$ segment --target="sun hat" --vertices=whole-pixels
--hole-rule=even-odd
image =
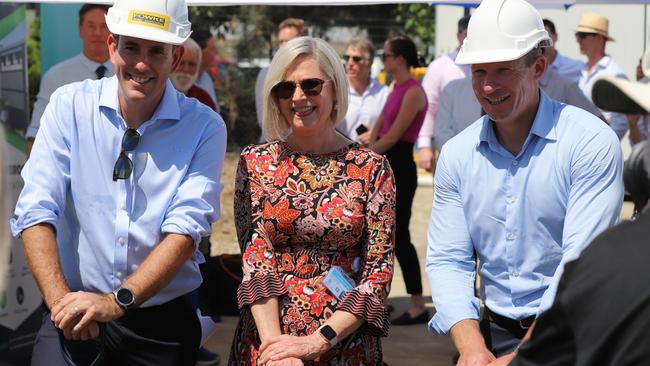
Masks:
[[[609,26],[609,22],[607,18],[597,13],[593,12],[588,12],[583,14],[577,27],[575,30],[576,33],[587,33],[598,34],[604,37],[611,42],[615,40],[609,35],[608,30]]]

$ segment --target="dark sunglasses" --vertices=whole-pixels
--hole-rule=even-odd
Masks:
[[[342,56],[345,62],[349,62],[349,61],[351,58],[354,63],[358,63],[365,59],[364,57],[358,56],[351,56],[346,54]]]
[[[305,79],[299,82],[283,81],[276,84],[271,90],[273,94],[277,97],[281,99],[287,99],[291,98],[294,94],[297,85],[299,85],[303,93],[308,96],[316,96],[320,94],[322,90],[323,84],[328,80],[323,80],[316,78],[308,78],[310,79]]]
[[[113,173],[113,181],[117,181],[119,179],[127,179],[131,176],[133,169],[133,164],[130,158],[126,154],[126,152],[134,151],[137,147],[141,137],[137,130],[133,129],[127,129],[124,134],[122,139],[121,150],[116,162],[115,163]]]
[[[596,35],[595,33],[577,32],[575,34],[576,38],[580,39],[584,39],[588,37],[591,37]]]
[[[382,61],[385,61],[387,58],[392,57],[392,58],[396,57],[396,55],[387,53],[383,53],[381,57]]]

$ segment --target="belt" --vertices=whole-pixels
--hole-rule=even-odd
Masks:
[[[532,325],[535,320],[535,316],[531,316],[520,320],[511,319],[498,314],[492,311],[486,307],[486,314],[489,320],[495,323],[503,328],[510,330],[525,331],[529,329]]]

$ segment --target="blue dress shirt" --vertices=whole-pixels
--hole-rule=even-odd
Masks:
[[[617,222],[622,204],[623,194],[622,172],[623,160],[620,144],[614,132],[598,118],[578,108],[554,101],[540,90],[540,104],[530,131],[519,154],[515,156],[498,143],[492,123],[486,115],[475,122],[443,146],[436,170],[434,203],[429,227],[426,266],[436,313],[428,325],[435,333],[447,333],[454,324],[465,319],[479,319],[479,302],[474,293],[476,270],[473,252],[477,253],[481,278],[481,297],[488,308],[501,315],[514,319],[521,319],[535,315],[551,306],[564,263],[578,257],[582,249],[599,233]]]
[[[46,108],[30,159],[21,172],[25,185],[18,201],[11,225],[13,234],[18,235],[25,229],[39,223],[49,223],[56,229],[58,250],[66,280],[72,290],[106,293],[119,287],[122,281],[135,271],[161,240],[165,232],[190,235],[196,243],[211,232],[210,225],[219,217],[220,179],[226,143],[225,124],[216,113],[196,100],[187,98],[167,81],[162,99],[152,116],[138,128],[141,138],[136,150],[127,153],[135,165],[130,179],[112,181],[113,166],[121,150],[121,141],[127,127],[119,111],[117,77],[68,84],[56,90]],[[144,303],[143,307],[161,304],[194,290],[202,282],[198,266],[203,258],[198,249],[192,259],[186,262],[168,285]]]

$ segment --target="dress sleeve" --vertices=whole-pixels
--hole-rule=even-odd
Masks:
[[[387,160],[382,158],[375,175],[369,182],[368,197],[365,214],[366,226],[366,232],[364,236],[361,272],[361,277],[358,285],[343,297],[337,308],[355,315],[366,321],[365,330],[374,336],[387,336],[389,325],[386,303],[393,275],[394,257],[395,198],[395,188],[393,175]]]
[[[242,257],[243,278],[237,292],[238,306],[242,308],[251,304],[260,299],[284,295],[287,291],[283,282],[276,271],[276,260],[273,246],[266,233],[262,220],[262,212],[260,199],[263,195],[263,188],[262,184],[249,169],[249,163],[256,158],[256,153],[250,148],[245,148],[241,155],[236,175],[234,205],[234,213],[236,229]]]

